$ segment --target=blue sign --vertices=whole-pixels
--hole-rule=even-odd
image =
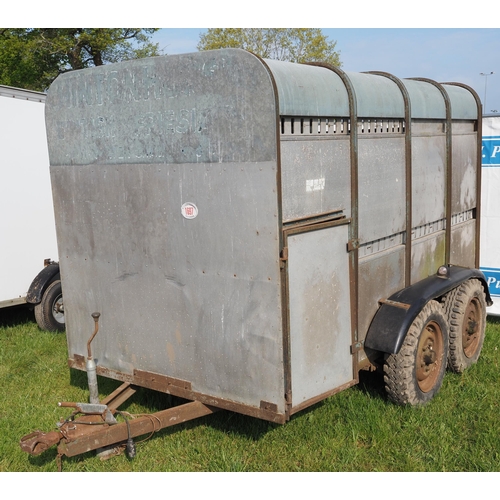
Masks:
[[[482,167],[500,167],[500,136],[482,136]]]
[[[500,296],[500,269],[496,268],[485,268],[481,267],[480,269],[484,274],[487,280],[489,291],[491,296]]]

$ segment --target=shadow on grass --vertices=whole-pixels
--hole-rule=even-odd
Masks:
[[[227,435],[235,434],[256,441],[261,439],[265,434],[282,425],[257,418],[226,410],[221,410],[213,414],[170,427],[165,428],[154,435],[170,435],[183,430],[194,428],[202,423]],[[128,400],[120,406],[120,411],[129,411],[132,404],[138,404],[144,408],[144,413],[153,413],[190,402],[181,398],[145,388],[138,388],[137,392]],[[387,398],[384,387],[383,375],[377,372],[371,373],[361,371],[359,384],[347,390],[357,390],[369,395],[373,398],[382,399],[386,402]],[[98,376],[99,392],[104,395],[108,395],[121,385],[120,381]],[[86,373],[75,369],[70,369],[70,383],[84,390],[88,387]],[[325,401],[323,400],[303,410],[292,416],[291,420],[305,417],[323,405]]]
[[[500,323],[500,316],[494,316],[488,315],[487,318],[487,322],[490,323],[497,325],[499,325]]]
[[[220,410],[214,414],[162,429],[158,434],[171,434],[184,429],[191,429],[202,423],[227,434],[236,433],[255,440],[259,438],[270,430],[280,426],[276,424],[256,418],[225,410]],[[139,387],[135,394],[119,407],[120,411],[129,411],[132,404],[137,404],[144,407],[144,413],[153,413],[184,404],[190,401],[175,396],[144,388]],[[122,384],[122,382],[104,377],[98,376],[98,385],[100,394],[109,395]],[[70,368],[70,384],[84,390],[88,390],[88,385],[86,372]]]
[[[148,440],[164,439],[174,435],[179,432],[188,431],[201,426],[217,431],[226,436],[242,437],[247,440],[256,442],[262,439],[269,433],[282,426],[271,422],[229,411],[222,410],[213,414],[169,427],[163,429],[147,437]],[[138,412],[152,414],[165,409],[181,405],[187,401],[181,398],[144,388],[138,388],[137,392],[118,409],[122,411],[128,411],[133,414]],[[359,391],[372,397],[386,400],[383,378],[380,374],[361,372],[359,385],[346,390],[351,391]],[[50,463],[56,461],[58,451],[54,448],[36,457],[30,457],[31,464],[36,467],[46,467]],[[120,381],[98,376],[99,393],[104,396],[110,394],[121,385]],[[78,370],[70,369],[70,384],[79,388],[87,393],[87,376],[85,372]],[[326,403],[326,399],[307,408],[292,416],[290,420],[309,418],[315,411],[320,410]],[[95,456],[95,450],[73,457],[63,457],[63,471],[66,463],[70,469],[70,464],[76,465]],[[140,443],[145,436],[138,436],[135,443]],[[141,453],[140,448],[137,453]]]
[[[368,395],[374,399],[381,399],[385,401],[388,400],[384,382],[383,375],[382,371],[369,372],[365,371],[360,371],[359,376],[359,384],[354,388]]]
[[[0,327],[12,327],[31,322],[35,321],[34,314],[30,307],[26,305],[19,305],[0,309]]]

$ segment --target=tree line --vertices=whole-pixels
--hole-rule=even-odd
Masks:
[[[54,80],[60,73],[127,60],[161,55],[158,44],[150,41],[158,28],[0,28],[0,84],[20,88],[45,92]],[[201,34],[197,47],[199,51],[226,48],[241,48],[252,52],[261,57],[301,63],[306,62],[325,62],[341,67],[340,54],[336,49],[336,42],[328,39],[320,29],[290,28],[245,29],[241,28],[212,28]]]

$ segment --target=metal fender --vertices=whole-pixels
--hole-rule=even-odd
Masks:
[[[59,273],[59,263],[50,263],[37,275],[31,284],[26,297],[26,302],[32,304],[38,304],[41,300],[44,292],[47,287],[54,279]]]
[[[393,294],[387,299],[380,301],[381,306],[376,313],[367,333],[364,344],[367,348],[391,354],[397,354],[401,348],[409,328],[426,303],[442,296],[469,279],[476,278],[482,282],[486,297],[487,306],[493,305],[484,274],[478,270],[449,265],[440,267],[437,273]]]

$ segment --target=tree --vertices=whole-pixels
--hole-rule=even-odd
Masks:
[[[158,55],[158,44],[149,43],[149,38],[158,29],[148,28],[108,28],[104,29],[86,28],[42,28],[16,29],[0,28],[0,84],[40,91],[45,91],[58,75],[67,71],[86,68],[129,59]]]
[[[198,50],[209,50],[223,48],[240,48],[248,50],[261,57],[301,63],[306,62],[327,62],[336,66],[341,66],[340,53],[335,50],[336,41],[329,41],[320,29],[288,28],[270,28],[266,29],[252,28],[248,29],[242,28],[213,28],[200,35],[200,40],[197,46]]]

